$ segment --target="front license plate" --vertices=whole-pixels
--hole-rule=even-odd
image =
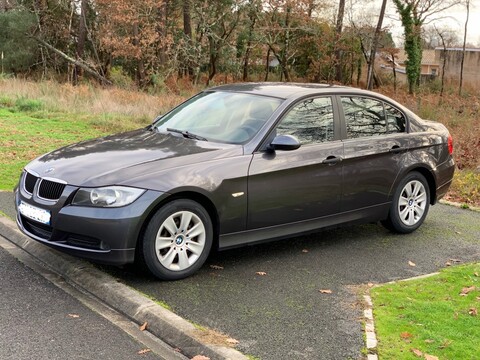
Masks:
[[[44,224],[50,225],[50,220],[51,216],[50,211],[39,208],[23,202],[24,201],[21,201],[18,207],[18,211],[24,216],[28,218]]]

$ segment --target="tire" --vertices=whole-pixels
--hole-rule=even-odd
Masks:
[[[179,199],[168,203],[157,211],[148,224],[141,243],[141,256],[146,267],[153,275],[162,280],[178,280],[190,276],[200,269],[208,257],[213,241],[213,226],[208,213],[201,205],[194,201],[185,199]]]
[[[411,172],[402,180],[395,192],[394,197],[389,212],[388,218],[381,223],[391,231],[404,234],[411,233],[421,226],[428,212],[430,204],[430,191],[428,183],[423,175],[417,172]]]

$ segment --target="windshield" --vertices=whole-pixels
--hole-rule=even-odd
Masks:
[[[268,97],[241,93],[223,92],[202,92],[176,108],[159,119],[153,126],[160,132],[169,132],[179,133],[192,138],[237,144],[244,144],[253,138],[280,104],[282,100]]]

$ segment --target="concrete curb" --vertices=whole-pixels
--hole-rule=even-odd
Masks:
[[[148,330],[153,334],[174,348],[179,348],[185,356],[191,357],[198,355],[204,355],[213,360],[247,360],[248,358],[235,349],[224,346],[204,343],[199,340],[201,331],[196,329],[194,325],[142,295],[135,290],[119,282],[111,276],[102,272],[87,262],[59,252],[28,238],[18,230],[14,222],[0,215],[0,234],[14,244],[30,254],[67,280],[73,283],[139,324],[148,323]]]
[[[378,343],[377,340],[375,330],[373,314],[373,305],[371,297],[368,295],[364,295],[365,307],[364,311],[365,325],[366,347],[368,352],[367,357],[368,360],[378,360],[378,356],[376,353],[376,348]]]
[[[467,204],[460,203],[447,200],[443,199],[442,199],[438,202],[445,205],[447,205],[452,206],[466,210],[472,210],[470,211],[480,212],[480,207],[471,206]]]

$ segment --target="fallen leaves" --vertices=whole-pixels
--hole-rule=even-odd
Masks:
[[[224,268],[223,266],[217,265],[210,265],[210,268],[217,270],[223,270]]]
[[[418,349],[411,349],[411,351],[416,357],[423,358],[426,360],[438,360],[438,357],[425,353],[424,353]]]
[[[255,273],[258,275],[261,276],[265,276],[268,274],[266,272],[260,271]]]
[[[478,311],[477,308],[472,308],[474,307],[470,308],[468,313],[470,313],[468,314],[472,316],[476,316],[478,315]]]
[[[328,289],[320,289],[319,292],[323,294],[332,294],[332,290]]]
[[[194,356],[191,360],[210,360],[210,358],[203,355],[198,355]]]
[[[411,351],[415,356],[419,357],[423,357],[423,352],[417,349],[411,349]]]
[[[147,349],[143,349],[137,352],[139,353],[136,354],[140,355],[143,355],[148,353],[151,352],[151,349],[145,348]]]
[[[414,262],[410,261],[408,261],[408,265],[412,267],[415,267],[416,265]]]
[[[402,332],[400,335],[401,339],[405,340],[409,340],[414,336],[411,333],[407,332]]]
[[[462,288],[462,289],[459,295],[462,296],[467,296],[468,294],[476,289],[476,287],[472,285],[472,286]]]
[[[237,340],[232,338],[228,338],[227,337],[226,342],[232,345],[236,345],[240,342]]]
[[[147,327],[148,323],[146,322],[144,322],[139,328],[140,331],[145,331]]]
[[[80,318],[80,315],[76,314],[70,314],[69,312],[68,316],[72,318]]]
[[[307,253],[310,252],[306,249],[303,249],[302,252],[303,253]]]
[[[448,266],[452,266],[454,264],[460,263],[461,261],[462,260],[454,259],[449,259],[446,263],[445,265],[448,267]]]

